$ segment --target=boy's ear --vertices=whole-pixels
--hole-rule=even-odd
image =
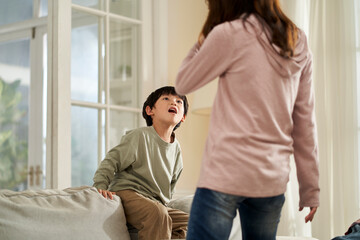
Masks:
[[[151,108],[149,107],[151,106],[146,106],[145,110],[147,115],[150,116],[154,115],[154,114]]]
[[[181,122],[184,122],[186,118],[186,115],[183,115],[183,119],[182,117]]]

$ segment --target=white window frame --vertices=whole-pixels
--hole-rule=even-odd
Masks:
[[[110,86],[110,38],[109,34],[110,20],[122,21],[127,23],[134,24],[141,26],[142,25],[142,21],[121,16],[115,14],[109,13],[109,8],[108,1],[106,1],[105,10],[103,11],[98,10],[74,4],[72,4],[72,9],[84,13],[90,14],[97,17],[104,17],[105,23],[105,57],[106,55],[104,63],[100,58],[98,69],[102,71],[102,66],[104,65],[105,72],[105,76],[99,71],[99,86],[104,82],[106,86]],[[123,106],[110,104],[110,89],[106,87],[106,96],[105,103],[93,103],[83,101],[75,100],[71,100],[72,106],[77,106],[90,108],[100,110],[105,110],[106,115],[105,134],[105,149],[107,152],[110,148],[110,136],[109,132],[110,126],[110,110],[118,110],[133,113],[141,113],[141,108]],[[101,137],[99,137],[98,147],[99,145],[98,154],[98,161],[100,164],[102,151],[101,146]],[[101,127],[102,126],[98,126],[99,132],[98,136],[102,136]],[[134,45],[132,52],[138,51]],[[101,113],[99,113],[99,118],[101,118]],[[99,41],[99,44],[102,44],[102,41]],[[135,65],[136,60],[133,60]],[[100,98],[101,94],[100,92],[99,96]],[[99,98],[99,102],[102,100]],[[134,72],[137,73],[136,69]],[[135,94],[137,92],[132,92]],[[98,122],[101,124],[101,121]]]
[[[101,109],[97,104],[91,104],[78,101],[71,101],[71,75],[70,71],[71,57],[71,13],[72,9],[91,11],[95,15],[104,13],[101,11],[86,9],[71,3],[71,0],[49,0],[48,26],[48,89],[47,132],[47,169],[46,188],[54,188],[63,189],[71,186],[71,105],[91,107]],[[142,56],[141,69],[142,92],[140,94],[139,99],[142,103],[149,93],[156,88],[167,84],[167,0],[143,0],[141,10],[142,15],[141,26],[141,52]],[[122,110],[137,112],[142,110],[138,108],[118,107]],[[107,59],[105,59],[105,65],[109,63],[109,55],[107,51]],[[109,138],[107,137],[106,146],[109,147]],[[105,82],[108,82],[109,76],[105,76]],[[105,41],[108,41],[109,37],[105,35]],[[109,13],[105,19],[109,21]],[[132,19],[122,18],[128,21]],[[106,26],[110,26],[107,22]],[[107,132],[106,136],[110,136]]]
[[[71,0],[48,0],[48,81],[47,124],[47,164],[46,184],[47,188],[65,188],[71,186],[71,108],[70,75],[71,53]]]
[[[43,120],[43,114],[45,109],[43,109],[44,93],[43,69],[42,68],[44,64],[38,64],[43,63],[44,45],[43,38],[47,31],[47,25],[43,25],[36,28],[33,28],[31,46],[30,45],[31,52],[35,52],[38,54],[31,54],[30,69],[31,69],[30,96],[30,106],[37,106],[31,110],[29,116],[29,131],[28,154],[28,161],[29,167],[33,167],[33,173],[35,181],[32,183],[29,181],[30,183],[29,189],[39,189],[43,188],[44,176],[45,173],[43,163],[43,146],[44,142],[43,135],[44,135],[43,128],[44,121]]]

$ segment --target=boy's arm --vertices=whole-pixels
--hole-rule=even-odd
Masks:
[[[176,175],[174,175],[174,177],[172,181],[171,182],[171,197],[172,199],[174,192],[175,194],[175,186],[181,174],[182,170],[181,168],[181,171]]]
[[[181,152],[178,152],[177,159],[176,157],[176,162],[174,174],[172,178],[171,185],[171,194],[170,198],[172,198],[173,195],[175,190],[175,186],[180,176],[183,169],[182,159]]]
[[[93,186],[97,188],[98,189],[107,190],[109,185],[113,178],[115,173],[119,171],[120,159],[120,151],[119,146],[117,146],[109,151],[106,156],[104,160],[101,162],[96,172],[95,173],[93,180],[94,182]]]
[[[94,182],[93,186],[98,189],[107,190],[110,184],[114,177],[114,174],[122,171],[131,165],[135,161],[136,157],[135,145],[133,143],[138,141],[134,137],[129,134],[122,137],[120,144],[109,151],[106,155],[105,159],[103,160],[95,173],[93,180]]]

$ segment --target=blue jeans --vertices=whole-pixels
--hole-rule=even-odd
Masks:
[[[188,227],[187,240],[199,240],[203,239],[210,240],[224,240],[228,239],[231,231],[233,220],[235,218],[237,209],[239,212],[242,231],[242,236],[243,240],[276,240],[277,227],[280,220],[281,210],[285,200],[284,194],[275,197],[259,198],[250,198],[227,194],[203,188],[197,188],[192,205]]]

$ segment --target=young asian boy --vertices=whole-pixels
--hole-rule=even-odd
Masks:
[[[168,208],[167,204],[172,197],[176,183],[182,171],[183,167],[180,145],[175,136],[175,131],[185,119],[188,108],[187,98],[176,93],[174,87],[167,86],[158,89],[149,95],[143,106],[143,115],[148,126],[128,131],[122,138],[120,144],[110,150],[96,171],[93,184],[104,197],[112,199],[114,193],[120,197],[123,205],[127,222],[139,230],[138,235],[138,240],[149,240],[177,238],[186,238],[188,214],[179,210]]]

